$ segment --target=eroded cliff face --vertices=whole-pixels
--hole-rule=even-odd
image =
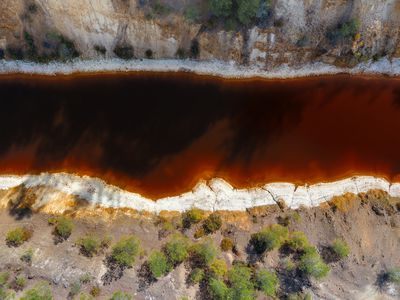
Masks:
[[[398,55],[400,0],[272,0],[268,15],[249,26],[238,25],[231,31],[218,20],[210,19],[206,1],[184,0],[165,0],[153,3],[143,0],[2,0],[0,4],[0,50],[9,59],[24,55],[20,52],[48,53],[54,45],[54,36],[72,43],[82,58],[116,57],[115,48],[129,49],[134,58],[170,58],[190,56],[192,51],[201,60],[217,59],[226,61],[232,60],[242,64],[256,65],[267,68],[286,63],[294,65],[312,61],[321,61],[326,63],[351,65],[367,59]],[[356,19],[359,25],[356,34],[345,40],[332,42],[332,33],[343,24]],[[188,18],[187,10],[195,5],[201,13],[195,20]],[[62,52],[65,45],[56,49]]]

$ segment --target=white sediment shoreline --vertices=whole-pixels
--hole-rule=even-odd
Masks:
[[[269,183],[262,186],[246,189],[235,189],[228,183],[222,179],[217,178],[209,181],[200,181],[191,191],[175,196],[152,200],[144,197],[139,194],[125,191],[115,186],[109,185],[101,179],[64,173],[43,173],[38,175],[12,176],[0,176],[0,189],[7,190],[21,185],[27,188],[39,187],[46,188],[52,191],[56,190],[66,194],[77,196],[88,201],[90,205],[108,208],[126,208],[157,213],[161,211],[184,211],[194,207],[210,211],[226,210],[231,211],[244,211],[248,208],[275,204],[279,201],[284,201],[288,207],[295,209],[302,205],[310,207],[319,205],[324,202],[329,201],[332,197],[342,195],[349,192],[355,194],[372,190],[382,190],[395,197],[400,196],[400,183],[391,183],[384,179],[370,176],[357,176],[333,182],[315,184],[311,185],[297,186],[291,183]],[[41,204],[48,200],[40,199]]]
[[[76,73],[126,72],[189,72],[201,75],[208,75],[226,78],[250,78],[254,77],[265,78],[291,78],[324,75],[331,75],[341,73],[345,73],[357,75],[385,75],[396,76],[400,74],[400,59],[392,59],[382,58],[380,61],[361,63],[353,68],[340,68],[335,66],[317,62],[295,67],[283,65],[267,71],[256,66],[242,66],[238,65],[234,62],[227,62],[215,60],[211,61],[180,60],[176,59],[154,60],[147,59],[133,60],[110,59],[84,60],[80,59],[65,63],[55,62],[44,64],[22,61],[12,61],[0,60],[0,74],[16,74],[49,75],[70,75]]]

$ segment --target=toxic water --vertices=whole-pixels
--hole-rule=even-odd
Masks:
[[[350,77],[345,75],[280,81],[252,80],[233,81],[183,74],[137,74],[53,77],[0,76],[0,174],[19,174],[63,171],[99,177],[115,185],[154,198],[181,193],[190,190],[199,179],[222,177],[236,187],[247,187],[269,182],[288,181],[301,184],[332,180],[354,175],[380,175],[396,182],[400,177],[400,81],[395,79]]]

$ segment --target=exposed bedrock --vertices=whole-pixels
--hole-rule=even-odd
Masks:
[[[296,209],[301,206],[310,207],[318,206],[322,203],[330,201],[333,197],[343,195],[347,193],[357,194],[375,190],[379,190],[387,193],[393,197],[400,197],[400,183],[390,183],[383,179],[370,176],[359,176],[328,183],[321,183],[310,185],[297,186],[291,183],[269,183],[262,186],[245,189],[235,189],[225,181],[221,179],[214,179],[207,182],[201,180],[191,191],[175,196],[152,200],[135,193],[129,192],[107,184],[98,178],[82,177],[65,173],[58,173],[52,174],[44,173],[40,175],[14,176],[0,176],[0,190],[11,191],[2,194],[1,205],[6,208],[10,201],[17,201],[14,198],[28,189],[36,189],[37,198],[32,208],[40,209],[47,206],[46,210],[52,213],[57,212],[62,213],[70,207],[75,198],[84,200],[89,206],[107,208],[127,208],[139,211],[144,211],[158,213],[162,211],[184,211],[194,207],[209,211],[245,211],[249,208],[284,203],[288,208]],[[21,189],[15,194],[15,187]],[[73,196],[69,201],[67,196]]]
[[[137,0],[2,0],[0,4],[0,48],[10,59],[17,58],[22,51],[28,57],[47,57],[56,50],[58,56],[69,58],[72,43],[81,57],[88,58],[102,57],[169,58],[195,56],[202,60],[214,59],[231,60],[244,64],[248,63],[265,68],[288,63],[293,65],[313,61],[350,65],[369,59],[374,59],[384,56],[398,56],[400,2],[395,0],[272,0],[265,17],[260,17],[248,25],[238,24],[234,26],[226,20],[211,19],[207,1],[181,0],[143,1]],[[194,7],[197,15],[187,13]],[[353,21],[358,24],[355,29],[351,27]]]

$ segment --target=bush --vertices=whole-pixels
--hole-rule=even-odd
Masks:
[[[344,241],[340,239],[336,239],[331,246],[332,251],[341,259],[342,259],[348,256],[350,252],[350,249],[347,243]]]
[[[26,250],[22,255],[21,254],[20,260],[24,262],[29,264],[32,263],[33,255],[33,250],[31,249]]]
[[[218,253],[218,251],[214,244],[211,240],[207,240],[200,243],[194,244],[190,249],[191,258],[193,263],[197,266],[202,267],[206,267],[210,265],[215,259]]]
[[[329,266],[325,264],[322,260],[315,247],[305,247],[304,252],[300,258],[300,260],[299,269],[305,273],[306,275],[311,276],[317,279],[320,279],[324,277],[328,274],[330,270]]]
[[[334,30],[330,30],[327,34],[328,39],[333,43],[338,43],[336,42],[342,41],[346,39],[352,38],[357,34],[360,24],[358,20],[354,19],[353,19],[349,21],[338,25],[336,29]]]
[[[59,217],[57,220],[55,228],[55,234],[61,238],[65,240],[68,239],[71,234],[74,227],[74,225],[71,219],[64,217]]]
[[[387,277],[389,282],[400,284],[400,266],[399,268],[395,268],[391,269],[387,272]]]
[[[197,208],[192,208],[184,213],[182,217],[182,221],[184,228],[189,228],[194,224],[196,224],[200,222],[204,219],[204,212],[201,210]]]
[[[26,278],[22,276],[17,276],[15,279],[15,285],[17,289],[22,290],[26,285]]]
[[[187,21],[194,23],[198,21],[200,14],[200,13],[197,7],[193,6],[189,6],[185,11],[185,17]]]
[[[220,229],[222,225],[222,220],[219,214],[215,213],[209,215],[203,224],[203,227],[206,233],[209,234],[214,233]]]
[[[231,14],[233,5],[232,0],[210,0],[209,2],[211,13],[218,17],[227,17]]]
[[[21,245],[25,242],[30,239],[32,235],[32,231],[24,227],[19,227],[15,229],[8,232],[6,236],[6,241],[7,245],[17,247]]]
[[[185,237],[177,235],[173,236],[171,240],[166,243],[164,247],[164,251],[171,266],[175,266],[181,263],[187,259],[189,255],[188,250],[189,244],[188,240]]]
[[[264,269],[265,270],[260,270],[256,273],[256,277],[255,279],[257,287],[260,290],[267,296],[274,298],[276,297],[276,295],[277,289],[279,285],[279,281],[275,273],[269,271]]]
[[[41,282],[37,284],[33,287],[33,288],[25,292],[23,296],[19,299],[22,300],[51,300],[53,299],[51,290],[49,284],[46,282]]]
[[[309,242],[304,232],[299,231],[295,231],[290,234],[290,237],[288,241],[287,240],[287,244],[292,250],[297,251],[303,250],[305,247],[309,246]]]
[[[116,243],[112,249],[111,257],[115,262],[121,266],[127,267],[131,267],[134,263],[135,259],[139,252],[140,244],[139,240],[135,236],[131,235],[133,236],[128,236],[121,238],[119,242]]]
[[[260,6],[260,0],[237,0],[238,5],[237,16],[240,22],[244,25],[249,25],[252,20],[256,17]]]
[[[98,238],[91,236],[88,235],[88,236],[82,238],[76,243],[80,246],[80,250],[82,254],[88,257],[93,257],[93,255],[97,254],[101,246],[101,243]]]
[[[4,288],[0,287],[0,299],[5,300],[17,299],[16,298],[16,293],[14,291],[10,290],[5,290]]]
[[[132,296],[127,293],[119,291],[116,292],[115,291],[109,300],[132,300],[133,298]]]
[[[227,271],[227,265],[225,261],[221,259],[217,259],[213,261],[210,266],[210,271],[213,277],[214,276],[216,278],[222,278],[226,275]]]
[[[168,262],[166,257],[163,252],[157,251],[153,251],[155,252],[152,252],[147,261],[150,271],[153,277],[157,279],[165,275],[167,272],[169,268],[168,266]]]
[[[259,232],[252,235],[250,240],[250,244],[254,247],[254,249],[258,254],[262,254],[266,251],[270,251],[281,246],[288,238],[288,229],[278,224],[273,225],[264,229]]]
[[[205,274],[204,270],[199,268],[196,268],[192,270],[189,276],[189,281],[194,284],[200,283],[204,278]]]
[[[7,284],[10,276],[9,272],[1,272],[0,275],[0,287],[5,287]]]
[[[209,281],[208,287],[208,291],[212,299],[217,300],[224,300],[228,299],[227,296],[228,298],[229,289],[223,281],[218,279],[212,278]]]
[[[222,251],[227,252],[227,251],[231,251],[232,250],[234,246],[234,242],[229,238],[223,238],[220,245]]]
[[[234,265],[232,269],[228,273],[228,277],[230,285],[230,289],[229,294],[231,299],[251,300],[255,298],[254,285],[252,281],[252,270],[248,267],[237,264],[239,265]]]

